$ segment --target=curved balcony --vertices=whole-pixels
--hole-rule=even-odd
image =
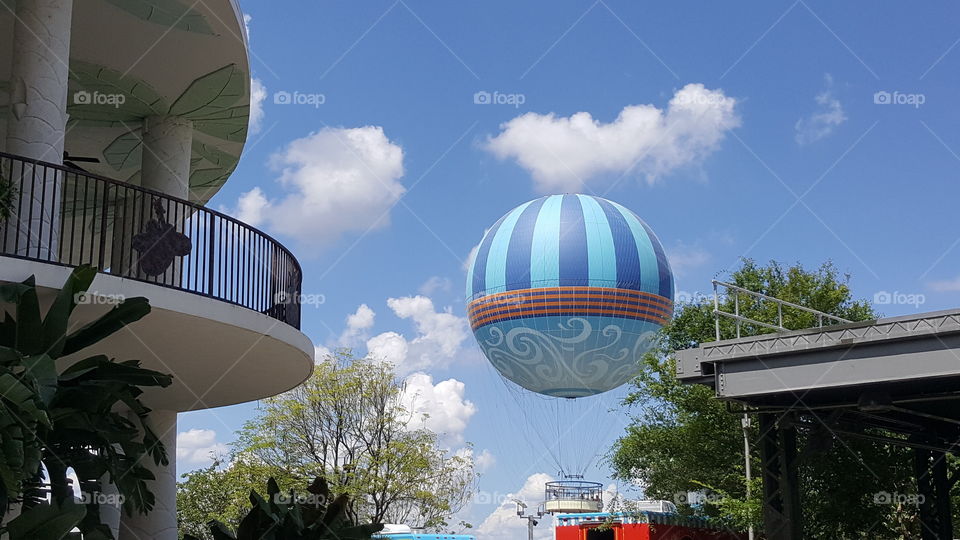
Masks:
[[[66,266],[92,265],[104,273],[188,292],[241,306],[264,314],[299,329],[302,270],[296,258],[282,245],[270,236],[236,219],[206,207],[125,182],[113,180],[77,169],[0,153],[0,181],[13,189],[0,189],[0,255]]]

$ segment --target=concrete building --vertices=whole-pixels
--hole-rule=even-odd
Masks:
[[[299,330],[301,269],[292,254],[274,239],[250,226],[203,206],[229,178],[246,142],[250,100],[250,70],[243,16],[235,0],[171,3],[166,10],[138,0],[0,0],[0,180],[13,186],[13,196],[4,202],[10,218],[0,220],[0,280],[20,282],[32,274],[50,297],[75,265],[90,264],[99,269],[90,303],[78,307],[78,324],[110,309],[110,298],[146,296],[154,309],[148,317],[84,353],[141,360],[144,366],[175,375],[173,387],[146,393],[144,402],[155,411],[150,419],[171,455],[175,453],[178,412],[235,404],[278,394],[304,381],[313,367],[313,345]],[[156,473],[157,507],[148,516],[111,516],[118,539],[177,539],[175,503],[176,472],[174,463]]]

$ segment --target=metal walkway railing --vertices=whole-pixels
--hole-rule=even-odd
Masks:
[[[814,315],[817,319],[817,327],[823,327],[825,322],[829,325],[850,323],[851,321],[820,311],[753,291],[733,284],[717,280],[712,280],[714,296],[714,313],[716,339],[720,341],[720,318],[724,317],[736,321],[736,337],[740,339],[743,324],[753,325],[778,331],[793,330],[799,330],[803,328],[785,328],[784,323],[783,308],[787,307]],[[776,304],[777,308],[777,323],[773,324],[756,320],[742,315],[740,311],[740,294]],[[720,307],[720,288],[726,289],[726,295],[730,297],[731,291],[734,299],[734,313],[723,311]]]

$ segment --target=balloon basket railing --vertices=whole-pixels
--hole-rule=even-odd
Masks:
[[[578,480],[560,480],[546,483],[545,490],[544,508],[547,513],[576,513],[599,512],[603,509],[602,496],[603,487],[601,483]]]

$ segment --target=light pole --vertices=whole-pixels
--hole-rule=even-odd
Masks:
[[[533,540],[533,528],[538,524],[538,520],[542,517],[543,513],[540,511],[533,515],[523,515],[527,506],[524,502],[518,499],[513,500],[517,505],[517,515],[522,519],[526,519],[528,523],[527,525],[528,533],[528,540]]]

